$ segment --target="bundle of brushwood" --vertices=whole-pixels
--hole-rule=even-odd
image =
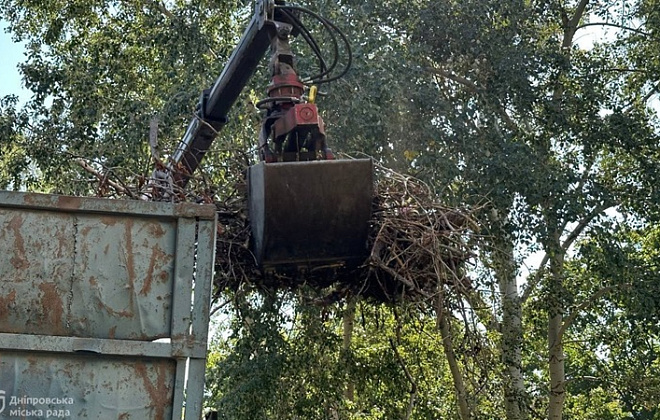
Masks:
[[[450,208],[440,203],[441,199],[430,187],[420,180],[375,164],[375,190],[367,256],[363,264],[354,269],[270,275],[261,273],[249,248],[250,233],[245,185],[239,185],[227,199],[216,203],[219,223],[217,247],[215,285],[218,292],[228,288],[234,290],[245,288],[290,289],[304,284],[320,288],[328,288],[331,299],[339,299],[350,293],[381,302],[427,299],[437,294],[444,285],[465,289],[470,287],[469,282],[463,274],[463,265],[471,256],[469,239],[477,227],[469,211]]]
[[[364,265],[364,286],[367,296],[383,301],[414,300],[429,298],[437,294],[443,285],[449,285],[463,290],[470,287],[468,278],[464,275],[463,265],[472,255],[469,243],[470,237],[478,228],[469,211],[451,208],[441,203],[441,198],[426,184],[417,178],[399,173],[381,166],[376,166],[376,185],[370,238],[369,243],[370,253]]]

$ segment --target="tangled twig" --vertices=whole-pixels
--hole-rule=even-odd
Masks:
[[[383,293],[382,300],[429,298],[436,294],[440,285],[448,284],[459,288],[467,289],[471,287],[467,278],[462,275],[461,264],[472,255],[465,239],[472,230],[476,230],[476,223],[469,217],[469,212],[451,208],[441,203],[432,189],[420,180],[377,165],[377,186],[374,204],[372,237],[370,238],[371,252],[367,262],[370,278],[375,278]]]
[[[172,199],[216,204],[218,212],[218,225],[215,286],[218,293],[226,289],[237,290],[246,287],[277,289],[294,288],[306,283],[321,288],[333,287],[326,302],[340,299],[349,293],[363,296],[382,302],[432,299],[444,285],[460,293],[469,294],[474,291],[462,268],[465,261],[472,256],[469,240],[478,228],[469,210],[452,208],[442,203],[442,199],[424,182],[414,177],[397,172],[375,163],[375,184],[369,235],[365,260],[359,267],[350,269],[326,268],[303,273],[280,273],[265,275],[258,269],[255,258],[250,249],[250,231],[247,206],[247,188],[244,175],[250,160],[235,150],[220,151],[226,158],[222,167],[223,179],[234,183],[233,188],[211,186],[204,174],[191,178],[187,190],[173,190]],[[143,178],[134,192],[118,183],[110,184],[116,191],[132,197],[140,196],[144,199],[155,199],[154,194],[140,186],[152,184]],[[223,191],[220,200],[217,191]]]
[[[460,291],[469,291],[471,287],[469,280],[462,273],[461,266],[471,255],[466,237],[477,227],[467,211],[450,208],[440,203],[437,196],[430,187],[418,179],[399,173],[376,164],[376,184],[367,256],[361,267],[345,272],[340,271],[313,273],[290,275],[283,274],[264,276],[256,267],[254,257],[249,249],[249,228],[245,187],[237,188],[234,193],[221,202],[216,202],[221,229],[218,236],[216,282],[219,289],[229,288],[237,289],[244,285],[273,288],[292,288],[304,283],[334,288],[333,294],[337,299],[349,292],[385,302],[400,300],[428,299],[435,295],[441,285],[449,285]]]

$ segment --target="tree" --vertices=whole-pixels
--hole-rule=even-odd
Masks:
[[[29,169],[28,161],[26,157],[26,145],[23,137],[20,132],[21,121],[23,117],[20,112],[16,110],[17,97],[8,96],[0,99],[0,188],[17,187],[30,183],[33,177],[29,177],[28,169]]]
[[[566,396],[565,356],[562,337],[572,321],[571,302],[566,300],[567,281],[566,262],[576,238],[596,232],[588,229],[611,208],[636,212],[640,217],[651,214],[656,195],[657,126],[647,103],[654,94],[654,61],[647,62],[638,52],[655,48],[651,3],[622,8],[586,1],[572,2],[422,2],[412,5],[395,3],[379,16],[413,49],[400,73],[416,74],[425,70],[435,81],[435,98],[413,96],[419,105],[416,115],[427,116],[425,128],[433,127],[432,143],[416,145],[418,152],[412,166],[440,184],[453,175],[459,203],[476,203],[487,197],[490,205],[482,221],[487,239],[482,258],[500,290],[498,306],[502,311],[501,347],[508,418],[526,418],[533,406],[524,379],[521,349],[524,337],[522,305],[541,300],[548,320],[545,328],[548,381],[548,418],[561,418]],[[618,27],[618,39],[584,50],[576,43],[579,30],[589,25]],[[520,294],[515,284],[522,264],[516,250],[525,247],[545,251],[541,266],[527,280],[526,290]],[[635,17],[643,22],[644,27],[632,28]]]
[[[652,230],[658,215],[658,120],[649,103],[656,95],[660,73],[658,0],[611,4],[592,0],[558,1],[369,1],[314,2],[313,7],[350,34],[355,55],[353,70],[321,99],[334,149],[367,152],[396,170],[412,172],[432,185],[449,204],[477,209],[481,230],[470,292],[452,296],[445,307],[430,301],[398,312],[364,302],[356,310],[358,325],[347,344],[340,339],[340,306],[330,306],[331,320],[305,299],[251,295],[236,300],[234,332],[217,359],[220,374],[249,385],[249,373],[268,366],[261,397],[255,388],[234,389],[229,381],[216,384],[218,404],[237,404],[236,416],[288,415],[324,416],[333,411],[369,418],[502,417],[502,408],[508,419],[536,418],[653,416],[654,396],[640,392],[632,378],[642,372],[652,388],[658,334],[637,318],[655,304],[641,293],[624,298],[633,277],[654,278],[646,256],[635,245],[620,254],[626,264],[615,264],[616,243],[639,243],[638,237],[616,236],[635,223]],[[29,41],[30,55],[23,69],[26,84],[36,95],[25,111],[15,110],[10,102],[2,103],[3,146],[17,157],[2,173],[4,185],[19,188],[38,178],[52,191],[87,194],[99,192],[99,182],[113,175],[136,185],[152,166],[147,140],[150,122],[157,118],[160,144],[171,150],[185,128],[199,91],[212,83],[239,34],[248,6],[239,2],[51,2],[47,6],[0,0],[0,14],[11,22],[16,37]],[[208,159],[201,180],[223,195],[236,180],[226,167],[245,155],[256,135],[256,113],[250,101],[260,96],[266,79],[257,75]],[[610,28],[616,36],[583,49],[578,42],[584,30],[596,27]],[[524,270],[525,257],[536,250],[543,254],[539,267]],[[301,64],[312,61],[312,53],[300,48]],[[401,329],[401,336],[383,333],[383,325]],[[263,331],[244,323],[261,316]],[[335,344],[334,350],[319,356],[325,340]],[[381,412],[369,411],[371,405],[388,402]],[[345,393],[345,380],[353,384],[355,393]],[[608,406],[599,411],[588,407],[596,402]],[[630,340],[615,340],[615,331]],[[300,383],[314,384],[301,391]]]
[[[38,6],[24,2],[2,1],[0,5],[0,14],[10,22],[15,39],[27,42],[28,59],[21,67],[25,85],[34,93],[25,110],[29,117],[19,129],[31,146],[24,149],[24,159],[41,172],[41,179],[50,185],[47,189],[57,192],[85,194],[94,193],[99,180],[90,176],[89,172],[134,186],[141,184],[140,177],[149,175],[153,166],[148,141],[150,123],[156,120],[163,157],[175,147],[192,115],[195,103],[202,89],[208,87],[219,73],[239,34],[242,21],[238,16],[243,9],[239,3],[222,2],[169,3],[153,2],[54,2]]]
[[[567,334],[572,338],[577,351],[587,351],[593,355],[588,362],[574,367],[573,379],[569,386],[579,387],[583,394],[589,394],[606,389],[621,409],[635,419],[658,418],[660,404],[657,398],[658,340],[657,319],[658,315],[657,288],[657,266],[655,256],[657,252],[658,228],[654,226],[639,228],[624,226],[580,243],[581,258],[569,264],[569,271],[576,280],[584,284],[581,288],[591,299],[589,303],[592,308],[588,313],[576,313]]]
[[[434,4],[425,9],[416,37],[436,53],[427,59],[428,70],[440,76],[440,92],[453,100],[455,112],[449,116],[436,116],[447,121],[448,129],[441,129],[439,135],[454,140],[453,154],[463,156],[465,168],[461,173],[465,198],[488,196],[492,204],[489,235],[496,239],[490,243],[493,274],[500,287],[503,314],[502,347],[509,418],[526,418],[526,401],[520,369],[520,347],[523,337],[520,304],[537,298],[545,302],[549,384],[548,391],[548,418],[561,418],[566,394],[565,360],[563,335],[571,320],[567,295],[566,259],[573,243],[610,207],[619,206],[620,211],[635,210],[624,205],[634,202],[648,204],[655,201],[655,189],[641,186],[656,183],[655,168],[644,156],[655,156],[658,147],[657,128],[646,105],[649,97],[649,87],[631,83],[627,65],[638,42],[637,32],[623,29],[617,41],[584,51],[576,45],[576,32],[590,19],[599,20],[615,14],[627,21],[633,18],[615,7],[582,1],[566,7],[553,2],[523,3],[470,2]],[[527,288],[521,296],[515,289],[515,276],[519,270],[513,259],[515,246],[537,243],[545,254],[542,265],[527,281]],[[635,173],[634,182],[627,182],[625,174]]]

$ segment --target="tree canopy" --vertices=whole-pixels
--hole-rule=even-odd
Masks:
[[[207,376],[208,406],[217,408],[224,419],[428,419],[432,418],[583,419],[660,419],[658,257],[660,202],[660,122],[657,111],[660,82],[660,1],[609,2],[589,0],[318,1],[302,3],[337,24],[350,38],[355,61],[347,76],[331,85],[319,101],[333,150],[368,154],[388,167],[417,177],[432,188],[440,202],[471,210],[478,223],[472,243],[474,257],[464,269],[470,285],[448,284],[432,298],[411,303],[381,304],[352,295],[326,303],[327,290],[265,291],[247,287],[220,293],[218,334],[210,352]],[[220,73],[252,11],[246,1],[116,1],[94,0],[56,1],[0,0],[0,18],[9,22],[12,36],[26,43],[28,52],[20,73],[33,98],[22,107],[11,96],[0,99],[0,188],[117,197],[144,183],[156,158],[149,144],[150,128],[156,121],[161,158],[173,150],[184,131],[200,94]],[[216,141],[199,177],[218,201],[230,194],[237,180],[231,168],[252,161],[260,117],[253,104],[262,96],[268,79],[260,69],[232,111],[230,122]],[[315,57],[300,41],[293,44],[303,70]],[[322,40],[322,28],[312,28]]]

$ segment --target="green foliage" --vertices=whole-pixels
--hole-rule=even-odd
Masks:
[[[595,296],[600,289],[608,292],[593,303],[588,312],[580,313],[570,332],[571,347],[576,353],[569,367],[573,378],[570,386],[575,397],[573,402],[580,413],[590,412],[595,419],[599,412],[585,407],[585,397],[596,394],[608,402],[600,408],[609,408],[613,412],[601,418],[630,418],[651,419],[660,417],[658,354],[659,348],[658,309],[658,271],[656,261],[658,228],[650,228],[639,230],[626,229],[611,231],[581,244],[581,258],[570,265],[569,272],[579,286],[574,292]]]
[[[342,346],[342,317],[347,309],[341,304],[321,306],[302,301],[300,296],[258,294],[235,303],[233,314],[224,314],[232,321],[225,339],[218,337],[209,359],[207,387],[211,393],[208,404],[218,410],[225,419],[261,419],[269,418],[288,419],[311,418],[381,419],[404,418],[408,409],[412,385],[403,370],[402,361],[415,380],[417,402],[413,411],[412,419],[452,418],[456,416],[449,376],[438,334],[432,319],[411,319],[405,314],[396,315],[391,309],[366,303],[358,304],[350,349]],[[313,291],[306,291],[303,299],[321,295]],[[352,400],[345,397],[348,387],[354,389]],[[401,358],[397,357],[393,345]]]
[[[19,127],[22,117],[16,109],[17,97],[7,96],[0,99],[0,188],[18,190],[31,181],[28,178],[29,161],[26,152],[24,138],[21,134]]]
[[[25,85],[35,93],[26,108],[31,124],[21,126],[22,134],[29,138],[31,146],[26,152],[33,166],[41,171],[43,179],[52,184],[55,191],[82,194],[93,193],[93,183],[75,162],[79,157],[90,161],[99,172],[115,176],[134,186],[139,176],[148,175],[152,166],[148,145],[149,122],[155,115],[159,122],[159,141],[165,151],[171,151],[182,135],[201,90],[211,84],[229,53],[236,38],[223,35],[237,31],[242,20],[236,18],[239,5],[225,2],[165,3],[155,2],[51,2],[46,5],[24,2],[2,1],[0,5],[0,14],[9,20],[16,38],[28,43],[27,61],[21,67]]]
[[[466,399],[475,418],[545,418],[548,414],[550,369],[549,318],[561,316],[566,392],[564,418],[588,419],[659,418],[658,325],[660,303],[657,277],[660,155],[659,121],[650,101],[657,96],[660,73],[660,5],[657,0],[627,2],[490,0],[320,1],[305,4],[338,24],[352,40],[354,64],[346,78],[326,87],[328,95],[319,99],[332,148],[337,151],[368,153],[396,170],[410,172],[428,181],[446,203],[477,209],[483,241],[479,242],[469,291],[450,303],[451,346],[457,355],[458,372],[466,382]],[[212,84],[240,35],[251,7],[245,1],[60,1],[0,0],[0,17],[9,21],[14,38],[28,42],[28,57],[21,67],[25,85],[33,92],[32,100],[20,110],[12,97],[0,100],[0,187],[87,195],[98,193],[98,180],[79,164],[81,158],[98,174],[138,186],[154,166],[147,141],[150,121],[157,117],[162,158],[172,151],[190,119],[200,91]],[[247,292],[224,297],[232,300],[224,316],[228,324],[213,348],[208,374],[209,405],[219,408],[225,419],[310,418],[405,419],[415,390],[410,419],[459,418],[455,383],[430,304],[394,309],[363,302],[358,305],[350,349],[344,348],[342,321],[346,308],[340,303],[318,306],[319,291],[303,290],[297,295]],[[238,169],[253,161],[259,118],[253,102],[262,96],[268,79],[261,68],[232,111],[231,118],[206,159],[197,180],[221,200],[232,194]],[[577,42],[593,27],[611,28],[615,35],[584,49]],[[526,271],[522,263],[531,250],[545,252],[545,265]],[[302,75],[313,65],[312,53],[295,41]],[[523,411],[517,416],[509,398],[516,387]],[[319,26],[313,29],[325,50],[328,44]],[[353,399],[347,396],[349,385],[355,388]]]

